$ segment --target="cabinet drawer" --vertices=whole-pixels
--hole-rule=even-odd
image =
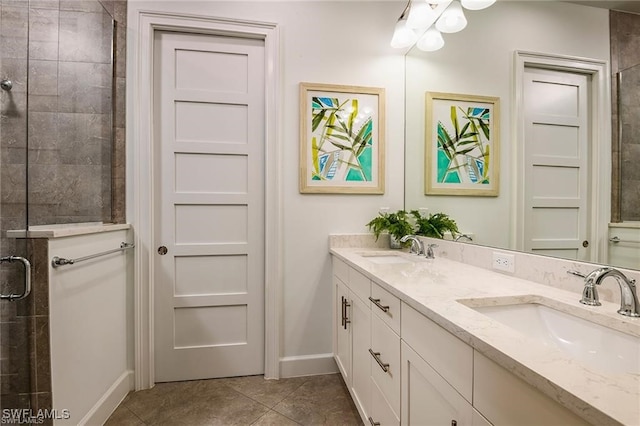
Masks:
[[[371,352],[371,376],[389,403],[395,414],[399,417],[400,411],[400,381],[401,377],[400,364],[400,338],[379,318],[375,315],[371,315]],[[382,365],[378,364],[377,358]]]
[[[370,291],[371,282],[368,277],[353,268],[349,268],[349,278],[348,285],[350,289],[352,294],[354,294],[364,301],[369,302]]]
[[[402,342],[402,411],[401,424],[406,425],[429,425],[448,426],[456,423],[461,426],[480,426],[482,417],[474,413],[473,407],[425,361],[412,349],[406,343]]]
[[[370,424],[375,424],[379,423],[380,426],[399,426],[400,422],[398,416],[394,412],[388,402],[385,398],[382,392],[373,379],[371,381],[372,394],[371,397],[372,405],[370,413],[370,419],[368,419]]]
[[[372,303],[371,307],[373,312],[381,318],[395,333],[400,334],[400,300],[374,282],[371,283],[371,299]]]
[[[476,351],[474,358],[474,407],[495,425],[516,425],[520,426],[549,425],[561,425],[566,426],[590,424],[561,405]]]
[[[468,345],[417,311],[406,304],[402,302],[402,312],[401,335],[403,340],[410,346],[426,361],[451,385],[468,401],[472,402],[473,356],[473,349]]]
[[[333,270],[333,274],[337,277],[344,283],[348,283],[349,277],[348,275],[350,267],[344,262],[332,255]]]

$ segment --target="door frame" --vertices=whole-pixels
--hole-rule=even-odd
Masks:
[[[197,15],[139,11],[135,17],[137,25],[136,42],[130,44],[129,63],[132,67],[130,87],[133,101],[128,104],[132,107],[130,140],[135,142],[129,152],[132,158],[127,164],[127,176],[131,177],[134,196],[130,194],[127,200],[130,207],[135,243],[133,320],[134,324],[133,344],[134,348],[135,389],[139,390],[154,387],[154,308],[153,304],[155,264],[154,230],[155,226],[153,210],[156,202],[153,181],[155,162],[153,144],[155,133],[153,112],[153,66],[154,36],[156,31],[171,31],[204,34],[225,35],[264,40],[265,56],[265,274],[265,363],[264,372],[265,378],[276,379],[280,377],[279,365],[280,351],[283,242],[282,244],[282,189],[280,173],[281,155],[281,144],[278,137],[279,131],[279,29],[277,24]]]
[[[590,170],[599,172],[590,174],[590,199],[587,204],[591,212],[589,230],[593,243],[589,261],[594,262],[598,259],[607,259],[607,230],[611,215],[611,105],[610,74],[608,61],[578,57],[530,52],[516,50],[514,56],[514,75],[513,102],[514,108],[512,138],[514,142],[513,159],[515,183],[511,188],[512,202],[511,247],[517,250],[522,250],[524,246],[524,231],[520,225],[524,216],[524,168],[525,164],[524,151],[525,122],[524,117],[524,81],[525,67],[530,67],[586,74],[591,76],[590,88],[592,97],[589,107],[590,111],[591,124],[589,128],[591,155],[589,163]]]

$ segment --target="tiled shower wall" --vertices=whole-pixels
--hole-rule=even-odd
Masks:
[[[125,143],[125,87],[126,1],[64,0],[2,0],[0,43],[2,59],[1,75],[14,81],[14,87],[8,96],[3,96],[2,139],[2,191],[3,217],[21,212],[26,198],[26,173],[29,177],[28,187],[29,225],[99,221],[124,223],[125,175],[124,147]],[[115,67],[110,64],[112,44],[100,40],[100,31],[108,31],[104,8],[116,19],[115,50]],[[110,88],[113,73],[115,100]],[[96,40],[88,40],[87,33]],[[114,116],[110,115],[113,104]]]
[[[32,293],[26,300],[16,302],[0,301],[0,408],[51,408],[51,382],[49,347],[48,285],[46,241],[8,239],[5,232],[10,229],[25,229],[27,225],[92,221],[124,222],[125,176],[125,83],[126,1],[99,1],[116,20],[113,78],[115,98],[105,92],[107,65],[101,63],[108,49],[87,49],[89,41],[78,34],[87,26],[104,24],[102,6],[95,0],[0,0],[0,78],[8,77],[15,83],[12,92],[2,92],[0,124],[0,255],[26,256],[32,263]],[[4,263],[0,268],[0,290],[3,294],[21,292],[23,277],[21,265]],[[114,107],[113,120],[105,115],[112,103]],[[28,200],[30,219],[27,224],[27,178],[29,182]],[[107,133],[112,128],[113,142]]]
[[[98,1],[82,1],[48,0],[29,3],[28,117],[28,199],[29,225],[102,221],[111,222],[112,199],[111,195],[112,153],[112,85],[113,77],[111,33],[113,29],[110,17]],[[107,2],[114,11],[116,5]]]
[[[612,222],[633,221],[640,221],[640,162],[640,15],[615,11],[611,11],[610,16],[612,87],[612,168],[613,172],[612,181]],[[617,74],[621,70],[624,81],[622,88],[623,93],[619,93]],[[622,145],[618,145],[619,128],[618,119],[622,118]],[[618,104],[619,96],[622,100],[619,109]]]

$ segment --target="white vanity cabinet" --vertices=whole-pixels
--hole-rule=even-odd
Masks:
[[[408,305],[402,303],[402,325],[401,330],[402,340],[402,425],[472,425],[476,426],[491,425],[472,407],[473,395],[473,348],[463,342]]]
[[[371,314],[368,297],[370,292],[370,281],[364,276],[338,259],[333,258],[334,306],[334,357],[348,389],[359,411],[364,418],[368,418],[371,401],[371,388],[370,384],[371,368],[371,357],[369,353],[371,339],[370,326],[370,318]]]
[[[347,386],[364,422],[385,425],[399,425],[400,403],[400,339],[398,334],[400,323],[400,300],[370,281],[367,277],[338,259],[333,258],[333,274],[335,307],[334,346],[334,356]]]
[[[587,425],[587,422],[556,401],[552,399],[497,364],[408,304],[411,300],[398,297],[340,259],[333,257],[333,273],[335,309],[334,344],[334,356],[347,386],[366,425],[422,426],[427,425],[449,426],[556,425]]]

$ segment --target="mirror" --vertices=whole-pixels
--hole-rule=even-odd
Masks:
[[[516,224],[522,222],[516,207],[518,199],[526,189],[516,190],[518,181],[516,124],[514,95],[515,79],[515,51],[594,59],[611,64],[609,24],[609,10],[561,1],[498,1],[488,9],[477,11],[466,11],[468,26],[459,33],[444,35],[445,46],[437,52],[423,52],[414,47],[406,54],[405,210],[428,208],[429,213],[445,212],[456,220],[462,233],[471,234],[475,243],[505,249],[517,249],[524,246],[516,237]],[[500,187],[498,197],[475,196],[425,195],[425,143],[426,123],[425,92],[435,92],[496,97],[500,98],[500,120],[498,125],[500,140],[500,159],[499,163]],[[594,250],[581,260],[640,270],[640,222],[631,221],[609,226],[608,214],[600,222],[600,232],[591,238],[590,245],[599,244],[604,250]],[[599,170],[588,170],[587,175],[602,178],[602,188],[607,188],[598,198],[590,197],[585,204],[586,225],[591,228],[597,216],[593,207],[601,203],[609,213],[611,200],[611,170],[607,157]],[[534,225],[544,228],[558,223],[541,219]],[[607,98],[606,129],[610,134],[611,116]],[[606,152],[611,152],[611,138],[603,138]],[[608,243],[613,236],[618,236],[624,243]],[[589,159],[599,155],[596,148],[589,150]],[[635,198],[640,194],[635,181]],[[555,255],[553,251],[535,253]],[[617,72],[618,62],[610,68]],[[637,87],[639,79],[630,79]],[[635,114],[640,114],[640,108],[636,107]],[[630,164],[629,157],[622,156]],[[592,254],[602,252],[597,257]]]

